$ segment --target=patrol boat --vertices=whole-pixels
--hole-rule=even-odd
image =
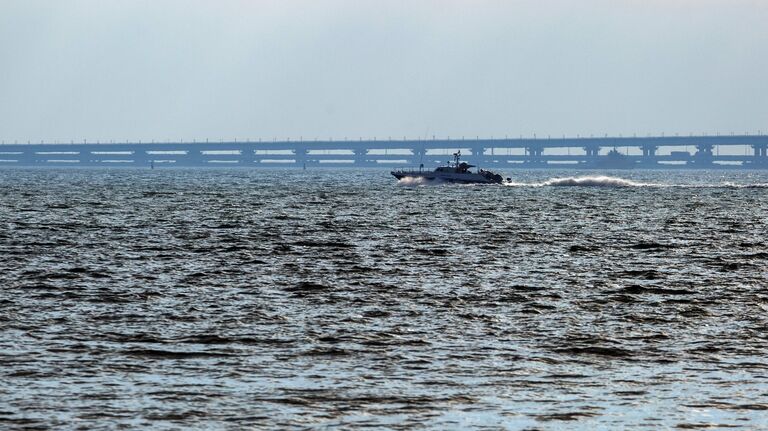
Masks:
[[[453,163],[449,162],[447,166],[442,166],[437,168],[433,171],[424,171],[422,164],[419,170],[395,170],[390,173],[399,180],[406,178],[422,179],[430,181],[434,180],[458,183],[470,183],[501,184],[504,178],[500,175],[491,171],[480,169],[476,172],[468,171],[475,166],[460,161],[461,152],[453,153],[454,159]]]

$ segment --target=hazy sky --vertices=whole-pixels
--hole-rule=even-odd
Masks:
[[[568,0],[504,1],[478,0],[313,0],[309,1],[181,0],[0,0],[0,139],[26,141],[211,139],[422,136],[501,136],[677,133],[768,131],[768,1],[726,0]]]

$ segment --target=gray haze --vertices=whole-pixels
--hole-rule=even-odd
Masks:
[[[735,0],[539,1],[436,0],[214,1],[3,0],[0,4],[0,138],[9,141],[236,139],[376,137],[565,135],[766,132],[768,122],[768,2]]]

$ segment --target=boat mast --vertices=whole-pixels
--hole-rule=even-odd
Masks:
[[[458,174],[459,170],[459,164],[460,154],[460,150],[457,151],[457,152],[453,154],[454,156],[455,166],[455,170]]]

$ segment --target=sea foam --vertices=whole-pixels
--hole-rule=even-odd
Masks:
[[[638,187],[649,186],[653,184],[642,183],[616,177],[602,176],[585,176],[581,177],[575,177],[555,178],[549,179],[540,183],[530,183],[508,182],[504,185],[523,187],[543,187],[547,186],[556,187]]]
[[[412,177],[406,176],[397,181],[397,186],[412,187],[419,186],[436,185],[443,184],[443,181],[436,179],[429,180],[422,177]]]
[[[602,176],[586,176],[582,177],[553,178],[540,184],[543,186],[552,186],[565,187],[570,186],[593,187],[638,187],[647,186],[650,184],[641,183],[616,177]]]

